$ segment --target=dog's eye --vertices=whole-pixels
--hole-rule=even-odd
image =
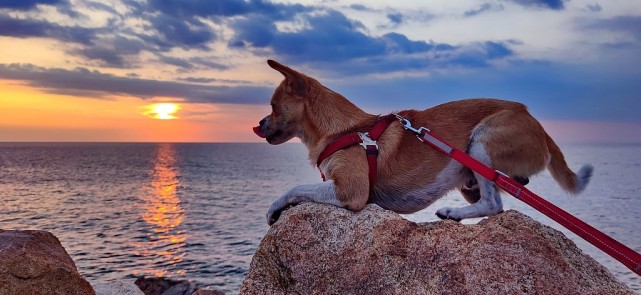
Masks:
[[[270,104],[271,106],[273,112],[275,108],[275,104],[273,103]]]

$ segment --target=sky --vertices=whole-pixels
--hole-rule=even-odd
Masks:
[[[267,66],[266,59],[274,59],[318,79],[368,112],[382,114],[403,109],[424,109],[447,101],[477,97],[490,97],[523,102],[557,142],[565,143],[641,143],[641,6],[637,0],[480,0],[436,1],[329,0],[305,1],[229,0],[0,0],[0,141],[235,142],[261,142],[250,129],[270,111],[269,98],[283,76]],[[171,102],[177,107],[173,114],[156,115],[152,105]]]

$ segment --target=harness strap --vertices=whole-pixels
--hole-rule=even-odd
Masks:
[[[358,144],[362,144],[365,150],[369,169],[369,178],[370,188],[372,188],[376,182],[377,172],[377,158],[379,153],[376,142],[387,128],[391,122],[396,121],[396,116],[392,114],[380,117],[370,131],[366,133],[352,132],[339,137],[327,146],[319,156],[316,164],[321,174],[323,181],[325,181],[326,177],[320,169],[320,166],[323,161],[339,150]]]

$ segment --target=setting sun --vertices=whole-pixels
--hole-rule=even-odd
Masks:
[[[148,110],[144,114],[152,118],[156,119],[167,120],[173,119],[177,119],[179,118],[173,115],[180,109],[180,105],[173,103],[158,103],[147,106]]]

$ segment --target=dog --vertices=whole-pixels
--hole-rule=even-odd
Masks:
[[[363,209],[369,202],[401,214],[407,214],[422,210],[453,189],[458,189],[470,204],[460,208],[439,208],[435,214],[443,219],[461,220],[469,218],[490,216],[502,212],[503,207],[499,190],[496,185],[433,148],[421,142],[397,121],[393,121],[377,140],[378,153],[375,183],[370,183],[368,175],[368,163],[362,146],[354,145],[336,152],[317,165],[326,180],[322,183],[298,185],[288,190],[271,205],[266,215],[269,226],[277,221],[282,211],[291,206],[304,202],[311,202],[329,204],[355,211]],[[593,169],[591,165],[585,165],[576,173],[569,169],[560,149],[523,104],[497,99],[468,99],[441,104],[424,110],[406,110],[395,113],[411,122],[415,126],[425,126],[451,145],[465,152],[486,165],[502,172],[523,184],[527,184],[529,177],[547,168],[562,188],[570,193],[577,194],[584,190],[591,177]],[[267,60],[268,65],[283,75],[284,79],[276,89],[271,99],[272,112],[260,121],[253,131],[272,145],[284,143],[295,137],[299,138],[309,151],[309,158],[314,165],[326,147],[339,136],[351,132],[367,132],[379,120],[379,116],[367,113],[341,95],[329,89],[313,78],[272,60]]]

